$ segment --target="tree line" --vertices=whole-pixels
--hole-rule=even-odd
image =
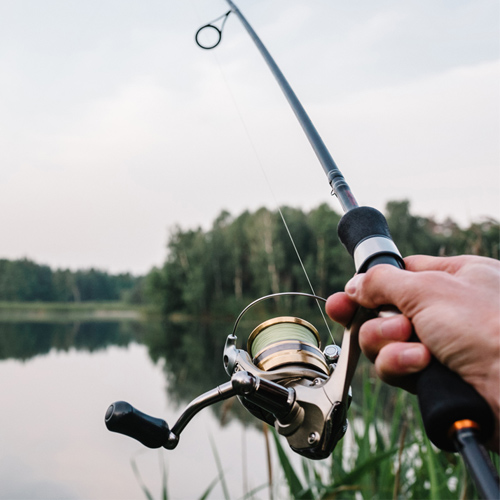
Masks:
[[[325,297],[342,289],[354,272],[352,260],[337,238],[337,226],[341,216],[325,203],[309,211],[290,207],[281,208],[286,227],[279,211],[261,208],[253,212],[245,211],[236,217],[223,210],[212,224],[210,230],[172,228],[167,244],[167,255],[163,266],[151,270],[146,276],[140,277],[125,273],[115,275],[96,269],[81,270],[53,269],[26,259],[14,260],[0,259],[0,301],[26,301],[69,302],[120,300],[132,303],[147,303],[156,305],[163,313],[184,312],[191,314],[234,313],[253,300],[267,294],[286,291],[311,291],[302,267],[304,267],[317,295]],[[466,253],[487,256],[499,259],[500,226],[498,221],[491,219],[482,220],[463,229],[450,218],[439,224],[434,219],[413,215],[408,200],[388,202],[385,213],[394,240],[403,256],[419,253],[430,255],[453,255]],[[288,232],[294,237],[292,245]]]
[[[0,301],[13,301],[30,302],[34,301],[57,302],[70,302],[123,300],[134,301],[134,297],[137,292],[141,278],[126,273],[114,275],[95,269],[73,271],[66,269],[52,270],[48,265],[40,265],[26,258],[17,260],[0,259]]]
[[[181,311],[198,314],[206,314],[222,311],[233,311],[255,299],[267,294],[286,291],[311,291],[294,248],[294,244],[317,294],[324,297],[343,288],[354,272],[352,260],[337,238],[336,228],[341,216],[325,203],[307,212],[290,206],[281,209],[294,242],[293,246],[279,212],[261,208],[252,213],[246,211],[235,217],[225,210],[216,218],[209,230],[173,228],[167,246],[167,257],[162,267],[153,269],[146,278],[148,297],[160,307],[165,314]],[[385,213],[394,240],[403,256],[420,253],[430,255],[454,255],[466,253],[499,258],[500,225],[498,221],[491,219],[482,220],[463,230],[450,218],[439,224],[434,219],[413,215],[410,211],[410,203],[405,200],[388,202]]]

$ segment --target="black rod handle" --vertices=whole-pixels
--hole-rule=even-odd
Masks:
[[[490,407],[481,395],[458,375],[433,357],[426,369],[414,375],[416,379],[417,396],[426,432],[433,444],[446,451],[457,451],[450,430],[455,422],[462,420],[472,420],[479,425],[479,438],[483,443],[493,435],[495,422],[493,413]],[[354,259],[357,272],[361,274],[377,264],[389,264],[404,269],[404,262],[392,239],[385,217],[378,210],[368,207],[359,207],[347,212],[339,222],[338,233],[340,240]],[[418,342],[418,336],[414,335],[410,340]]]
[[[110,405],[105,414],[105,423],[108,430],[126,435],[139,441],[148,448],[159,448],[163,446],[167,443],[170,433],[169,427],[164,420],[150,416],[141,412],[128,403],[123,401],[119,401]]]
[[[478,424],[477,435],[479,441],[484,443],[493,435],[495,424],[493,412],[484,398],[477,392],[475,388],[463,380],[458,374],[439,362],[436,358],[432,357],[429,365],[422,371],[416,374],[416,390],[425,430],[432,443],[440,449],[451,452],[457,452],[454,436],[453,423],[463,420],[469,420]]]

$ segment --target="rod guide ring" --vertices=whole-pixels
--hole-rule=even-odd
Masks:
[[[199,47],[203,49],[208,50],[212,49],[219,45],[220,41],[221,43],[222,34],[221,30],[217,27],[211,24],[207,24],[198,29],[198,30],[195,35],[195,39],[196,43]],[[217,32],[218,38],[213,44],[209,45],[205,45],[200,42],[199,37],[200,33],[207,28],[215,30]]]

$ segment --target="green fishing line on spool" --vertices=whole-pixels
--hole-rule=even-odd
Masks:
[[[261,331],[254,340],[251,347],[251,355],[254,357],[271,344],[283,341],[294,340],[312,344],[316,347],[318,346],[318,342],[313,332],[301,324],[293,323],[280,323],[270,326]]]
[[[291,365],[306,367],[318,370],[327,375],[330,371],[323,354],[320,349],[320,340],[318,332],[314,326],[301,318],[286,316],[271,319],[257,326],[248,337],[247,349],[253,361],[258,368],[265,371],[277,369],[284,366]]]
[[[262,350],[275,343],[285,341],[296,341],[308,343],[316,347],[320,347],[320,342],[319,335],[315,327],[305,320],[299,318],[286,316],[271,319],[259,325],[253,330],[248,339],[247,348],[253,357],[257,356]]]

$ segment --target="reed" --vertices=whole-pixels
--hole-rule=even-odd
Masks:
[[[327,461],[319,462],[301,459],[302,468],[293,465],[281,442],[281,438],[274,432],[274,439],[283,480],[288,487],[288,498],[301,499],[356,499],[394,499],[442,500],[449,499],[474,499],[479,498],[466,472],[464,464],[458,455],[443,452],[435,448],[426,437],[415,397],[401,390],[388,387],[370,376],[369,369],[364,368],[362,378],[362,395],[355,395],[350,411],[350,423],[348,432]],[[498,456],[495,463],[498,467]]]

